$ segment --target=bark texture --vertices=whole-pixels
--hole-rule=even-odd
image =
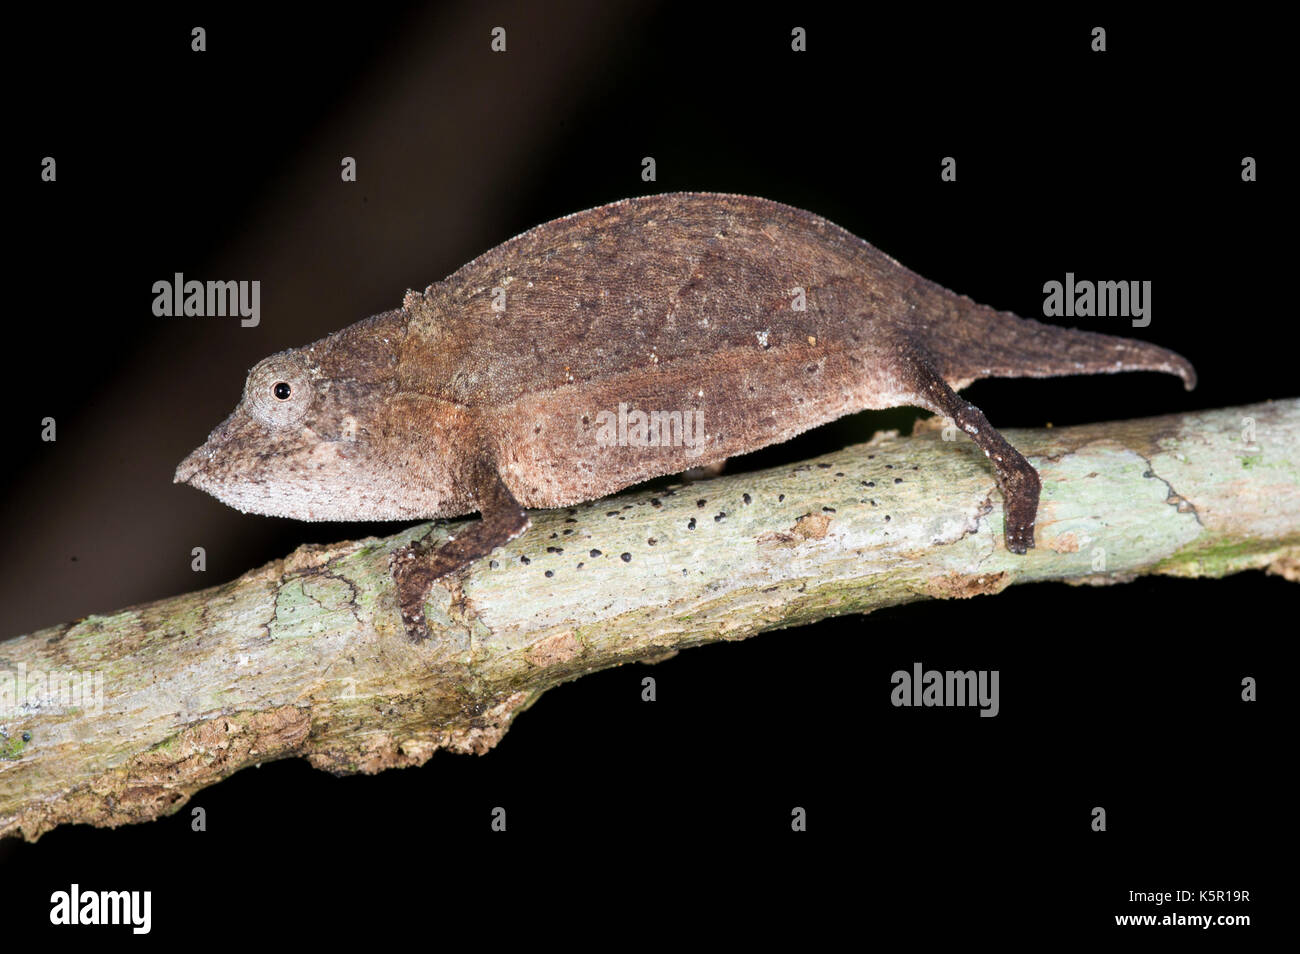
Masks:
[[[349,774],[424,763],[436,750],[484,754],[543,691],[585,673],[629,662],[653,662],[688,647],[925,598],[965,598],[1041,579],[1103,585],[1150,573],[1210,578],[1253,568],[1300,578],[1300,400],[1071,428],[1005,432],[1042,473],[1037,548],[1022,557],[1006,552],[994,475],[982,453],[957,429],[929,421],[906,439],[891,433],[807,463],[661,490],[638,490],[573,508],[535,513],[533,529],[456,579],[437,584],[426,608],[432,639],[413,645],[404,635],[388,567],[390,553],[428,532],[440,543],[457,524],[421,525],[392,536],[300,550],[223,585],[50,628],[0,643],[0,834],[35,839],[64,822],[114,826],[174,812],[197,791],[249,765],[299,755],[323,770]]]

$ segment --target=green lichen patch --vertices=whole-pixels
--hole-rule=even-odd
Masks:
[[[1173,555],[1155,566],[1155,572],[1173,576],[1218,578],[1249,569],[1261,569],[1269,565],[1277,556],[1280,544],[1275,540],[1268,541],[1258,540],[1234,541],[1221,539],[1210,545],[1189,547]],[[1290,543],[1300,544],[1299,539]]]
[[[272,639],[296,639],[339,630],[353,624],[356,610],[356,587],[343,577],[308,574],[285,582],[277,592],[274,616],[267,628]]]
[[[16,732],[11,735],[0,734],[0,760],[14,760],[19,759],[25,749],[30,743],[30,733],[24,732]]]

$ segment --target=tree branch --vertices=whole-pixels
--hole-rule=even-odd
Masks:
[[[541,692],[568,679],[630,661],[652,662],[691,646],[926,598],[970,597],[1037,580],[1111,584],[1146,573],[1213,577],[1256,567],[1300,578],[1300,405],[1300,399],[1233,409],[1006,435],[1039,468],[1044,482],[1036,549],[1021,557],[1002,548],[1002,506],[989,465],[963,434],[945,442],[938,423],[923,423],[909,439],[892,434],[803,464],[658,491],[639,490],[575,508],[538,513],[532,530],[454,582],[435,588],[427,613],[433,638],[417,646],[405,640],[388,571],[388,554],[431,527],[329,547],[308,547],[220,586],[40,631],[0,644],[0,834],[34,838],[62,823],[116,826],[173,812],[197,791],[251,764],[299,755],[332,772],[368,772],[423,763],[437,750],[485,753]],[[432,525],[435,540],[456,525]]]

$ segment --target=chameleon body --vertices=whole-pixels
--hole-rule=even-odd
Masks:
[[[1176,353],[1136,340],[1055,327],[976,304],[913,273],[866,242],[814,214],[761,198],[681,192],[624,200],[545,223],[496,247],[421,293],[407,292],[401,308],[372,316],[305,347],[274,354],[251,369],[240,405],[179,467],[175,476],[242,510],[312,520],[424,519],[480,512],[483,519],[438,550],[415,544],[400,552],[392,565],[404,619],[412,637],[424,635],[423,604],[433,581],[485,555],[528,529],[527,508],[549,508],[599,498],[642,480],[723,462],[857,410],[912,405],[952,418],[986,452],[1004,500],[1006,547],[1019,554],[1032,547],[1040,485],[1037,471],[956,391],[983,377],[1035,377],[1151,370],[1180,375],[1189,390],[1196,383],[1192,366]],[[662,428],[611,428],[611,420],[640,411]],[[694,441],[672,429],[676,414],[695,425]]]

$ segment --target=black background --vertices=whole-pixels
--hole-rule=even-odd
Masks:
[[[350,539],[392,526],[308,524],[244,515],[170,480],[175,465],[235,404],[251,364],[381,310],[532,224],[628,195],[687,189],[759,194],[825,215],[932,280],[996,307],[1041,316],[1043,282],[1065,276],[1152,281],[1153,323],[1121,331],[1180,351],[1198,367],[1198,390],[1158,375],[979,382],[965,393],[1000,428],[1119,419],[1295,396],[1295,332],[1272,286],[1290,271],[1278,136],[1294,119],[1282,101],[1282,30],[1257,15],[1224,21],[1141,19],[1130,12],[1004,14],[733,7],[574,3],[364,7],[349,12],[239,13],[217,6],[152,13],[21,13],[9,37],[22,79],[10,83],[10,298],[2,593],[5,636],[195,588],[188,550],[206,545],[209,586],[307,543]],[[7,939],[48,929],[49,892],[69,887],[153,890],[154,937],[172,939],[213,917],[286,936],[333,937],[344,927],[473,917],[494,925],[532,901],[561,932],[603,913],[625,918],[628,935],[670,941],[678,911],[704,916],[699,940],[742,926],[962,937],[1192,937],[1196,929],[1115,929],[1113,914],[1164,912],[1127,903],[1129,890],[1249,889],[1253,928],[1220,930],[1220,944],[1258,939],[1277,908],[1280,806],[1280,638],[1293,629],[1293,585],[1253,572],[1222,580],[1147,579],[1108,588],[1017,586],[993,598],[911,605],[690,651],[659,665],[601,672],[547,693],[485,758],[438,755],[422,768],[336,779],[294,760],[247,770],[198,795],[209,831],[191,833],[188,814],[114,831],[60,827],[34,845],[0,842]],[[932,668],[1001,670],[1001,714],[892,708],[889,675],[919,660]],[[178,270],[194,277],[262,280],[262,323],[153,317],[151,284]],[[732,469],[794,461],[912,421],[908,410],[857,415],[736,463]],[[1261,702],[1239,701],[1242,676],[1260,679]],[[357,157],[359,182],[339,182],[343,155]],[[793,25],[808,28],[808,53],[789,51]],[[190,52],[192,26],[208,28],[208,53]],[[490,53],[489,31],[507,27],[508,53]],[[510,832],[491,833],[489,812],[506,806]],[[940,158],[957,157],[958,182],[939,181]],[[58,443],[38,440],[42,417],[58,419]],[[38,180],[44,155],[57,157],[58,183]],[[789,831],[793,805],[808,809],[809,831]],[[1108,28],[1108,52],[1089,51],[1094,25]],[[1260,182],[1240,181],[1245,155],[1258,159]],[[658,702],[639,701],[645,674],[657,677]],[[658,182],[640,180],[642,156],[656,157]],[[1089,830],[1095,805],[1107,808],[1108,832]]]

